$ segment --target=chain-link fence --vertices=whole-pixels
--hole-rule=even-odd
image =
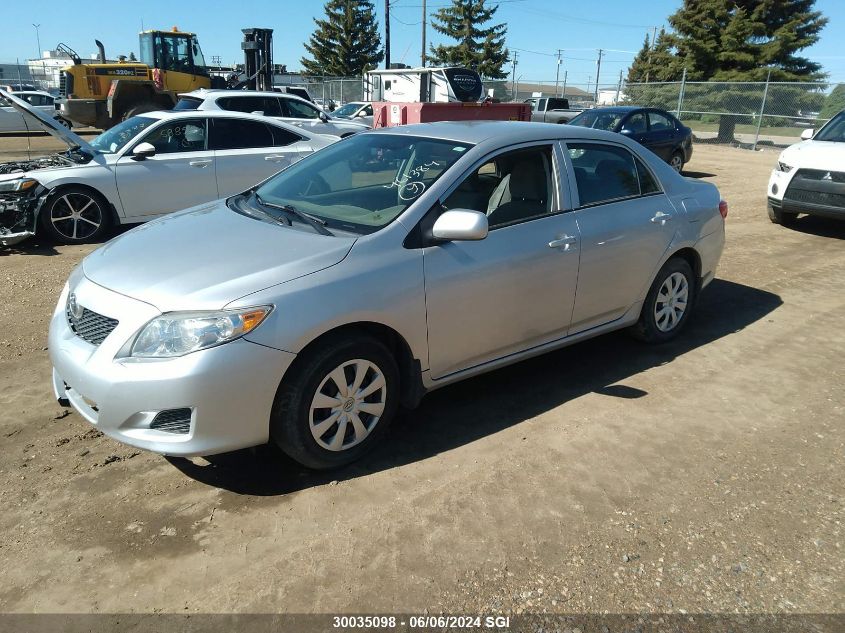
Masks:
[[[804,82],[692,82],[683,81],[660,83],[629,83],[621,85],[612,104],[658,107],[671,112],[692,129],[698,141],[731,144],[755,148],[759,145],[787,145],[796,142],[805,129],[821,127],[837,110],[831,100],[836,84]]]
[[[329,105],[333,103],[337,105],[354,101],[361,101],[363,97],[363,82],[362,77],[328,77],[297,75],[298,76],[288,75],[278,81],[274,81],[274,85],[286,85],[303,87],[307,89],[312,97],[323,105]]]
[[[11,62],[0,62],[0,87],[4,86],[19,87],[16,89],[35,90],[41,90],[54,93],[58,93],[59,81],[59,71],[69,63],[55,59],[46,59],[44,60],[34,60],[27,63]]]

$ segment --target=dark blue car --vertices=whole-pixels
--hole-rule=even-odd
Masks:
[[[586,110],[571,120],[569,124],[611,131],[623,134],[645,146],[671,165],[679,173],[690,159],[692,154],[692,131],[671,114],[661,109],[630,106],[616,106]]]

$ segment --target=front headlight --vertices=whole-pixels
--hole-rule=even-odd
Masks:
[[[777,166],[777,170],[786,173],[790,172],[793,168],[792,166],[788,164],[781,161],[778,161]]]
[[[4,193],[13,192],[18,192],[27,191],[38,185],[38,181],[28,178],[19,178],[21,179],[11,180],[0,182],[0,192]]]
[[[167,313],[153,319],[143,328],[132,345],[130,356],[146,358],[168,358],[182,356],[192,352],[216,346],[236,339],[255,329],[272,310],[272,306],[262,306],[235,310],[228,310],[205,312],[177,312]]]

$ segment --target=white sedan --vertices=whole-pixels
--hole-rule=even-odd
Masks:
[[[845,220],[845,110],[835,116],[816,133],[811,129],[802,132],[802,142],[790,146],[781,153],[768,183],[768,214],[772,223],[788,225],[801,213]]]
[[[242,192],[309,154],[338,140],[336,136],[320,135],[266,117],[221,111],[185,112],[154,112],[131,118],[88,141],[43,116],[38,116],[15,98],[7,95],[23,113],[69,145],[69,151],[35,160],[0,164],[0,244],[12,244],[41,231],[61,243],[79,243],[100,240],[110,225],[145,222],[168,213]]]

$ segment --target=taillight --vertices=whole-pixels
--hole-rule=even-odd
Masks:
[[[725,219],[728,214],[728,204],[725,200],[721,200],[719,204],[719,211],[722,218]]]

